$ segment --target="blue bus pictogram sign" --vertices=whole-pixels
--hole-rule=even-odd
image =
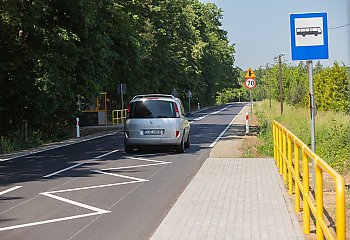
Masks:
[[[308,60],[327,59],[329,58],[328,47],[328,34],[327,17],[327,13],[323,12],[324,13],[312,13],[290,14],[290,20],[291,42],[292,60]]]

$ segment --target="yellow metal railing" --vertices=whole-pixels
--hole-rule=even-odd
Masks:
[[[346,221],[345,212],[345,194],[344,181],[343,177],[339,174],[323,160],[311,150],[300,140],[288,130],[276,121],[273,121],[274,158],[285,183],[288,184],[288,193],[293,195],[293,185],[295,194],[295,212],[301,212],[300,201],[302,198],[303,218],[303,229],[305,234],[310,234],[310,209],[316,221],[316,233],[317,239],[324,239],[324,235],[328,239],[332,239],[345,240],[346,236],[345,221]],[[323,171],[333,178],[335,184],[336,216],[336,229],[335,236],[325,222],[323,200]],[[315,199],[313,200],[309,184],[309,160],[313,161],[315,169]],[[302,164],[300,165],[300,160]]]
[[[121,123],[121,124],[125,122],[126,117],[127,113],[127,109],[123,109],[121,110],[113,110],[112,113],[112,123],[113,125]]]

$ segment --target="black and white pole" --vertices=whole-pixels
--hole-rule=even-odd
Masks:
[[[246,116],[246,134],[250,133],[249,132],[249,114],[247,111]]]
[[[190,113],[191,112],[191,108],[190,104],[192,95],[192,93],[189,89],[186,95],[188,98],[188,112]]]
[[[80,128],[79,117],[76,117],[76,137],[79,138],[80,138]]]

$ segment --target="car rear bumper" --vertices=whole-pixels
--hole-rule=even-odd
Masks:
[[[160,145],[179,145],[181,142],[181,137],[177,137],[179,138],[126,138],[126,144],[131,145],[151,145],[149,146],[155,145],[153,146]]]

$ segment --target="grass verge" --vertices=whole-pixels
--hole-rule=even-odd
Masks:
[[[350,173],[350,116],[344,113],[328,112],[317,112],[316,119],[316,153],[324,160],[340,173]],[[274,101],[270,109],[268,100],[255,104],[255,113],[257,116],[259,123],[259,137],[261,141],[261,145],[258,147],[260,152],[272,156],[273,152],[272,120],[276,120],[288,129],[307,145],[311,147],[310,118],[310,114],[308,109],[304,108],[297,108],[289,106],[285,104],[283,114],[282,116],[280,112],[280,104]]]

